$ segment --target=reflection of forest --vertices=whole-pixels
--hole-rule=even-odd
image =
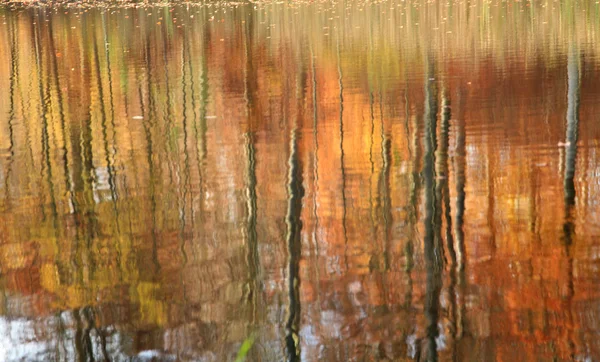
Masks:
[[[472,18],[465,7],[454,8],[454,21],[442,20],[449,10],[432,6],[418,11],[372,7],[336,8],[318,4],[308,7],[261,6],[251,14],[239,9],[159,8],[54,12],[40,9],[8,14],[0,33],[0,139],[0,332],[2,343],[21,344],[43,358],[98,360],[156,350],[174,359],[231,360],[244,339],[254,334],[253,360],[288,360],[419,359],[505,360],[599,358],[600,289],[597,284],[600,231],[596,197],[600,196],[597,112],[597,19],[573,23],[567,15],[540,7],[508,16],[505,24],[493,18],[503,9],[488,8],[486,17]],[[336,13],[351,16],[345,24]],[[288,28],[279,25],[296,16]]]

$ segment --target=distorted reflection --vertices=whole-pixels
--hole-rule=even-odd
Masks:
[[[318,2],[314,3],[34,8],[0,8],[0,178],[0,361],[177,361],[233,361],[245,342],[251,361],[448,360],[595,360],[600,358],[600,145],[600,57],[598,5],[592,2],[542,3],[473,1],[469,2]]]

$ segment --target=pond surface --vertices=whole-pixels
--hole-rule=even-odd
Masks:
[[[600,5],[594,1],[472,2],[423,1],[262,3],[258,4],[88,7],[0,8],[0,361],[232,361],[244,355],[250,361],[406,361],[569,361],[600,360]]]

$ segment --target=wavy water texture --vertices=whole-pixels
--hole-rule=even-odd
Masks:
[[[168,5],[126,4],[0,7],[0,221],[0,361],[41,360],[74,361],[147,360],[218,361],[239,359],[276,361],[449,360],[600,360],[600,126],[598,122],[600,87],[600,5],[592,1],[473,1],[186,3]]]

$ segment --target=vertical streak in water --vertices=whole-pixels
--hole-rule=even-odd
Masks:
[[[312,235],[315,249],[314,267],[316,276],[315,282],[317,293],[317,305],[320,309],[320,283],[319,260],[320,254],[318,233],[320,228],[318,210],[319,178],[319,174],[318,170],[319,164],[318,154],[319,150],[318,133],[318,108],[316,71],[315,58],[311,44],[311,65],[312,87],[313,119],[312,129],[314,149],[313,154],[314,163],[313,168],[313,213],[314,223]]]
[[[417,216],[418,206],[419,182],[417,182],[419,177],[419,165],[420,155],[418,141],[418,125],[414,116],[412,139],[410,139],[410,129],[409,125],[410,115],[410,102],[408,96],[409,91],[407,83],[405,94],[405,125],[408,149],[412,161],[410,173],[409,210],[409,223],[411,230],[406,241],[405,248],[406,261],[405,270],[407,278],[407,290],[405,298],[405,304],[408,309],[412,305],[413,287],[412,272],[414,265],[414,239],[417,234],[416,230],[418,217]]]
[[[5,180],[5,198],[7,205],[10,200],[10,194],[9,190],[10,186],[10,179],[15,152],[14,151],[14,129],[13,124],[15,117],[16,109],[16,91],[15,87],[19,78],[18,67],[19,62],[17,44],[16,46],[17,38],[16,34],[17,30],[14,21],[14,16],[11,16],[10,23],[10,42],[11,64],[9,80],[10,83],[9,88],[9,109],[8,118],[9,140],[9,158]]]
[[[202,165],[206,155],[206,99],[208,95],[208,87],[207,72],[206,57],[204,53],[204,46],[201,57],[202,67],[201,69],[200,114],[197,113],[195,85],[194,77],[195,73],[189,46],[185,46],[185,50],[188,61],[188,66],[190,73],[191,103],[193,115],[193,125],[194,131],[197,167],[197,171],[199,180],[199,195],[203,195],[203,182]],[[192,204],[192,226],[195,218],[194,208]],[[202,218],[202,201],[199,202],[199,211]],[[188,42],[187,37],[188,32],[183,33],[187,36],[184,41]],[[200,127],[197,126],[200,121]]]
[[[369,160],[371,167],[371,172],[369,178],[369,199],[370,217],[372,233],[373,239],[377,240],[377,224],[375,220],[376,206],[373,200],[373,178],[375,175],[375,165],[373,157],[374,134],[375,126],[374,103],[374,98],[373,93],[371,90],[369,93],[370,115],[370,123],[371,127],[369,147]],[[377,250],[377,260],[376,262],[378,270],[379,268],[379,260],[381,250]],[[375,263],[375,260],[372,261]]]
[[[256,228],[257,224],[257,198],[256,187],[257,183],[256,174],[256,152],[254,144],[254,136],[252,132],[248,132],[244,135],[245,145],[245,152],[247,161],[246,174],[246,195],[247,201],[246,206],[247,210],[246,231],[245,229],[248,247],[248,261],[250,276],[250,296],[253,302],[253,318],[255,323],[258,318],[256,308],[258,307],[259,295],[261,287],[260,276],[260,257],[258,247],[258,241]]]
[[[201,60],[201,93],[200,112],[199,116],[200,128],[200,134],[198,140],[200,143],[200,160],[204,160],[207,155],[207,140],[206,136],[207,132],[207,126],[206,117],[209,92],[208,66],[207,62],[206,49],[206,44],[203,44],[203,50]]]
[[[186,207],[190,184],[190,166],[188,150],[188,123],[187,116],[188,112],[187,101],[187,85],[186,56],[189,52],[187,50],[188,44],[187,31],[185,31],[181,54],[181,65],[182,75],[181,79],[182,95],[182,116],[183,134],[184,138],[183,142],[184,152],[184,181],[182,203],[179,214],[180,226],[179,236],[180,240],[180,251],[182,259],[182,263],[180,275],[180,280],[183,291],[183,302],[187,305],[187,292],[184,277],[188,260],[187,254],[185,250],[186,242]]]
[[[48,129],[48,111],[49,95],[44,93],[41,51],[40,26],[39,11],[38,13],[38,18],[34,25],[32,24],[34,36],[35,54],[38,83],[39,97],[40,97],[42,129],[42,145],[43,159],[41,172],[43,176],[44,170],[45,168],[47,170],[46,175],[46,180],[48,184],[50,197],[50,205],[54,229],[54,233],[56,233],[58,229],[58,214],[54,192],[54,188],[51,162],[50,155],[50,145]],[[42,210],[46,209],[43,205]],[[53,54],[49,56],[55,56]]]
[[[466,252],[464,240],[464,231],[465,189],[466,149],[466,137],[464,116],[461,112],[464,108],[462,94],[459,93],[459,108],[458,115],[455,127],[456,127],[456,148],[453,165],[456,185],[456,196],[454,228],[456,260],[456,266],[454,271],[457,275],[457,289],[465,288],[464,271],[466,260]],[[456,299],[457,308],[456,325],[456,339],[462,338],[463,330],[462,310],[464,306],[463,300],[457,294]]]
[[[571,352],[571,359],[575,359],[575,346],[573,340],[573,317],[571,307],[572,301],[574,297],[573,264],[572,246],[575,233],[575,225],[572,214],[576,201],[576,192],[574,182],[577,158],[577,148],[579,125],[580,73],[579,53],[573,45],[569,51],[567,68],[568,72],[568,84],[566,126],[566,149],[564,181],[564,190],[565,220],[563,226],[563,237],[568,265],[568,282],[567,311],[569,327],[567,331]]]
[[[487,146],[486,144],[487,152],[486,162],[487,194],[488,203],[487,208],[487,221],[490,233],[490,246],[491,256],[494,257],[497,248],[496,241],[495,213],[495,187],[493,174],[494,170],[494,153],[492,149],[492,142],[490,142],[488,136]]]
[[[340,145],[340,155],[342,186],[341,192],[342,196],[343,208],[342,221],[344,241],[344,259],[346,271],[348,270],[347,249],[348,245],[347,226],[346,220],[347,216],[346,203],[346,196],[345,192],[346,186],[346,180],[344,160],[344,136],[343,113],[344,109],[343,102],[344,104],[343,93],[343,76],[340,55],[339,36],[338,34],[337,45],[337,60],[338,74],[340,109],[339,123]]]
[[[440,139],[438,153],[438,178],[441,191],[446,229],[444,234],[446,241],[446,245],[452,269],[456,267],[456,254],[452,232],[452,223],[450,199],[449,186],[448,148],[449,142],[449,124],[451,116],[451,105],[447,90],[444,88],[442,91],[442,112],[440,122]]]
[[[424,304],[424,311],[426,322],[425,339],[422,343],[419,353],[418,360],[437,361],[437,346],[436,339],[439,334],[438,328],[439,312],[439,302],[441,283],[442,260],[439,240],[440,226],[438,218],[439,201],[436,194],[435,153],[437,146],[437,138],[436,134],[438,106],[437,101],[437,89],[436,82],[431,78],[435,75],[434,62],[429,58],[427,65],[425,92],[425,113],[424,117],[425,125],[423,140],[425,152],[423,170],[425,214],[424,225],[425,232],[424,241],[424,256],[427,275],[426,284],[426,292]]]
[[[144,53],[144,64],[146,72],[146,83],[148,95],[148,113],[145,109],[143,99],[143,93],[141,87],[141,82],[138,82],[140,88],[138,89],[141,111],[143,119],[143,126],[147,144],[147,157],[149,177],[149,187],[151,207],[152,225],[152,259],[154,264],[155,272],[160,271],[160,264],[158,260],[157,216],[156,215],[157,209],[155,177],[154,173],[155,171],[153,156],[152,126],[153,124],[149,121],[156,116],[154,100],[152,89],[151,69],[150,56],[150,41],[148,37],[145,42]]]
[[[300,295],[299,291],[300,283],[299,266],[301,255],[301,235],[302,223],[301,218],[302,202],[302,198],[304,194],[302,170],[302,163],[298,153],[298,134],[297,125],[295,124],[291,132],[290,149],[290,157],[288,163],[288,208],[286,217],[287,231],[286,237],[289,256],[288,275],[289,313],[286,325],[286,337],[287,361],[300,361],[300,343],[299,339],[300,319]]]
[[[449,145],[449,124],[451,117],[451,102],[449,98],[447,88],[442,88],[442,111],[440,123],[440,138],[438,155],[439,175],[438,179],[442,190],[442,196],[445,224],[445,231],[444,235],[446,243],[446,247],[450,261],[449,276],[450,279],[448,289],[449,310],[450,330],[451,343],[454,343],[453,353],[456,353],[456,306],[455,292],[457,281],[456,268],[457,264],[457,260],[452,231],[452,222],[449,183],[448,147]]]
[[[76,213],[78,208],[74,196],[73,186],[71,180],[71,173],[69,165],[69,158],[67,144],[66,120],[65,117],[63,95],[61,90],[58,69],[58,63],[54,57],[51,57],[52,63],[52,69],[55,89],[57,93],[57,105],[63,142],[62,153],[63,151],[63,169],[65,180],[65,184],[69,197],[69,204],[73,212]],[[48,46],[49,44],[49,54],[56,54],[54,40],[52,18],[50,18],[48,23],[49,39]]]
[[[260,303],[261,283],[261,269],[257,233],[256,229],[257,225],[257,197],[256,188],[257,184],[256,171],[256,156],[254,128],[255,116],[254,94],[257,90],[256,80],[257,76],[252,58],[254,21],[251,15],[247,20],[244,30],[245,63],[244,70],[244,95],[246,106],[246,131],[244,135],[245,144],[246,166],[246,185],[247,213],[246,228],[245,232],[247,240],[248,249],[249,285],[249,295],[252,305],[252,323],[257,323],[258,319],[258,314],[257,309]]]
[[[74,338],[75,342],[75,348],[79,362],[91,362],[95,361],[94,357],[93,350],[92,340],[91,340],[88,326],[83,325],[82,317],[83,313],[83,308],[79,308],[72,311],[76,326],[76,330]]]
[[[93,255],[91,248],[94,239],[98,234],[98,221],[95,214],[95,206],[94,189],[96,181],[96,169],[94,165],[93,133],[92,126],[94,99],[91,97],[88,107],[88,113],[81,130],[80,140],[82,169],[83,191],[85,210],[84,214],[86,223],[84,224],[85,238],[87,250],[88,261],[85,266],[89,269],[91,275],[94,269],[93,260]],[[90,70],[87,74],[86,84],[92,85],[92,70],[96,72],[97,80],[100,76],[96,57],[97,55],[97,40],[93,31],[90,35],[92,39],[93,54],[88,54],[84,53],[84,59],[89,57],[94,64],[90,65]],[[102,90],[100,86],[96,101],[100,102],[101,114],[103,110]],[[82,265],[82,273],[84,266]]]
[[[25,137],[25,142],[27,150],[27,154],[29,163],[23,165],[27,168],[28,182],[30,182],[33,174],[33,169],[35,169],[35,162],[33,150],[33,142],[31,134],[32,134],[30,121],[28,115],[31,111],[31,109],[36,107],[31,97],[25,97],[23,94],[23,90],[21,86],[21,82],[19,82],[19,95],[21,108],[21,112],[24,118],[23,122]],[[34,78],[31,73],[26,79],[28,79],[27,95],[31,95],[34,94],[33,86]],[[35,46],[29,50],[28,56],[35,58]],[[35,22],[35,14],[28,18],[30,22]],[[26,105],[26,100],[28,101]]]
[[[173,103],[171,91],[169,72],[169,57],[167,54],[168,45],[167,38],[167,27],[161,27],[163,34],[162,33],[163,44],[162,48],[163,62],[163,66],[165,77],[166,96],[165,119],[166,134],[165,141],[166,158],[168,162],[169,179],[171,184],[173,183],[173,174],[171,156],[173,152],[178,160],[177,140],[173,138],[173,132],[174,128],[173,121]],[[168,148],[170,145],[173,148],[170,153]],[[179,179],[179,170],[177,170],[177,176]],[[177,160],[177,165],[179,164]]]
[[[93,36],[93,53],[96,76],[96,85],[98,92],[98,99],[100,111],[100,124],[105,156],[105,160],[107,165],[108,179],[112,202],[114,215],[115,224],[118,234],[119,232],[119,221],[117,203],[117,198],[115,190],[115,184],[112,171],[113,169],[108,143],[107,126],[106,122],[107,118],[107,114],[106,114],[104,90],[102,82],[102,69],[100,65],[100,60],[97,40],[96,36]],[[120,256],[118,251],[117,254],[117,265],[120,265]],[[117,239],[115,247],[119,250],[118,241]],[[102,14],[102,21],[104,24],[104,14]],[[107,69],[110,78],[110,68]]]
[[[379,92],[379,98],[381,125],[381,152],[382,160],[381,183],[383,199],[383,204],[384,236],[384,250],[383,254],[384,258],[384,270],[388,271],[390,267],[389,253],[391,248],[392,228],[392,214],[391,195],[390,184],[391,162],[391,140],[385,135],[382,96],[381,92]]]
[[[70,174],[73,199],[71,212],[76,227],[75,234],[70,255],[70,267],[68,270],[74,274],[73,279],[77,282],[83,283],[84,276],[81,252],[82,247],[81,230],[84,223],[85,209],[86,204],[81,195],[85,188],[85,182],[86,180],[83,169],[83,146],[81,141],[82,137],[82,121],[79,119],[69,124],[69,130],[71,154],[71,165],[72,173]],[[81,16],[81,30],[80,42],[77,47],[80,70],[87,70],[86,74],[86,78],[82,80],[89,89],[89,82],[87,78],[90,67],[85,63],[88,61],[86,49],[83,45],[87,40],[88,13]],[[78,336],[75,340],[75,349],[81,354],[80,338]],[[85,91],[85,101],[81,102],[82,109],[89,101],[89,91]]]
[[[103,99],[101,103],[102,107],[102,131],[105,153],[105,159],[107,163],[108,180],[110,190],[117,233],[120,234],[120,229],[118,203],[118,198],[116,182],[115,160],[117,151],[116,146],[116,134],[112,76],[112,71],[110,57],[110,51],[107,27],[105,16],[105,12],[101,12],[104,46],[106,61],[106,68],[108,84],[108,91],[110,110],[110,121],[112,129],[112,134],[113,142],[112,149],[109,153],[107,130],[106,123],[106,113]],[[98,76],[98,82],[100,89],[102,86],[102,80],[99,71]],[[96,56],[97,68],[99,68],[97,49],[95,50]],[[117,249],[119,247],[117,242]]]

